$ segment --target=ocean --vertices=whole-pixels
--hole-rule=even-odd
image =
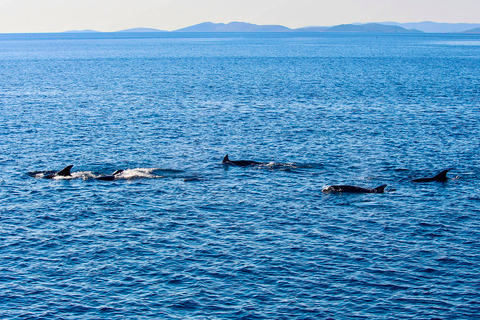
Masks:
[[[66,34],[0,34],[0,319],[473,319],[480,315],[480,36],[456,34],[198,33],[116,33]],[[354,194],[321,192],[327,186],[345,184],[369,188],[386,184],[385,193]],[[432,176],[448,168],[448,182],[412,183],[413,179]],[[226,154],[232,160],[254,160],[262,164],[243,167],[221,164]],[[72,164],[71,176],[44,177]],[[112,182],[95,179],[123,169]]]

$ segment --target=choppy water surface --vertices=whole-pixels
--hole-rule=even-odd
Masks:
[[[53,35],[0,35],[0,317],[4,319],[140,319],[144,318],[197,319],[333,319],[412,318],[471,319],[480,314],[480,183],[480,55],[479,36],[467,35],[183,34]],[[387,183],[385,194],[322,194],[322,188],[334,184],[350,184],[372,188]],[[450,167],[448,183],[413,184],[410,180],[431,175]],[[266,164],[243,168],[224,166],[220,163],[227,152],[232,160],[255,160]],[[72,178],[42,179],[43,173],[58,170],[73,163]],[[126,169],[115,181],[94,180],[118,169]]]

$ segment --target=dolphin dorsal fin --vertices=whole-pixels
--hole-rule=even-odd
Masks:
[[[223,163],[231,162],[230,161],[228,155],[228,153],[224,158],[222,162]]]
[[[70,172],[72,167],[74,166],[72,165],[70,165],[66,167],[60,171],[55,174],[55,175],[60,176],[71,176],[71,172]]]
[[[386,188],[387,185],[385,184],[386,185],[382,185],[376,188],[375,189],[377,193],[383,193],[385,188]]]
[[[448,177],[447,179],[447,174],[450,169],[445,169],[447,170],[444,170],[438,174],[433,178],[435,181],[439,181],[443,182],[447,181]]]

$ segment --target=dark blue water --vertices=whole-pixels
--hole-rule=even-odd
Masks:
[[[472,319],[480,315],[480,37],[472,35],[168,34],[70,34],[0,35],[0,319],[266,319]],[[386,194],[322,194],[323,187],[334,184],[351,184],[371,188],[387,183]],[[430,176],[451,167],[447,183],[412,184],[411,179]],[[243,168],[224,166],[220,163],[227,152],[232,160],[255,160],[266,164]],[[73,163],[71,178],[42,179],[43,172],[60,169]],[[114,182],[93,179],[120,169],[126,169]]]

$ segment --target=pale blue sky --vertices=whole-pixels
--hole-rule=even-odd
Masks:
[[[147,27],[171,31],[206,21],[227,23],[237,21],[259,24],[278,24],[293,28],[308,26],[328,26],[346,23],[395,21],[400,22],[418,22],[422,21],[480,23],[480,0],[0,0],[0,33],[47,32],[60,32],[70,30],[92,29],[106,32],[138,27]]]

